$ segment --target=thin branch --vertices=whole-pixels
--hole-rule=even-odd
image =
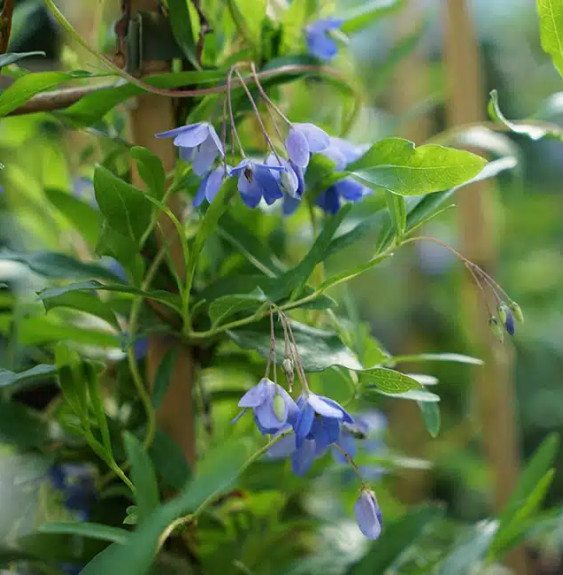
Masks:
[[[12,20],[14,8],[14,0],[4,0],[2,11],[0,15],[0,54],[7,53],[8,49],[12,25]]]

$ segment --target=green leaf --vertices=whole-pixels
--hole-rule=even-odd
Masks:
[[[172,26],[172,31],[175,39],[190,63],[197,69],[200,68],[197,56],[197,50],[193,33],[191,19],[187,4],[187,0],[168,0],[169,19]]]
[[[296,322],[291,322],[297,344],[298,349],[305,371],[322,371],[334,365],[338,365],[355,370],[361,369],[361,365],[351,350],[343,344],[338,334],[332,331],[321,330]],[[228,330],[227,333],[232,340],[244,349],[256,350],[263,357],[268,357],[270,348],[270,325],[269,320],[255,324],[250,328],[246,329]],[[284,346],[283,331],[280,325],[276,325],[276,344],[277,360],[280,365],[283,360],[284,356]]]
[[[403,197],[392,193],[386,190],[386,199],[396,237],[400,240],[403,236],[406,228],[407,214],[406,204]]]
[[[76,291],[104,290],[128,295],[139,296],[156,301],[165,305],[176,311],[180,312],[180,304],[178,296],[169,292],[162,290],[144,291],[134,287],[122,284],[103,284],[94,280],[83,282],[73,283],[60,287],[45,289],[38,293],[38,297],[43,301],[51,298],[55,298]]]
[[[152,196],[161,201],[165,192],[165,172],[160,158],[144,147],[136,146],[130,149],[130,156],[136,160],[137,167],[140,176],[146,185]]]
[[[15,53],[6,53],[0,55],[0,67],[7,66],[16,62],[22,59],[35,56],[46,56],[45,52],[41,51],[31,51],[33,52]]]
[[[537,10],[539,18],[541,46],[544,51],[551,56],[554,66],[562,77],[563,75],[563,6],[559,0],[537,0]]]
[[[45,194],[47,198],[54,206],[74,227],[84,238],[88,242],[92,245],[96,245],[100,233],[101,221],[100,213],[90,205],[76,197],[66,192],[55,189],[46,189]]]
[[[366,235],[373,232],[381,225],[384,216],[384,212],[380,211],[359,220],[359,222],[350,229],[334,237],[329,246],[326,253],[326,258],[341,250],[352,245]],[[427,196],[431,198],[435,196]]]
[[[217,326],[227,318],[241,311],[247,310],[252,308],[257,309],[263,302],[267,301],[266,294],[258,287],[249,294],[234,294],[221,297],[211,302],[209,309],[209,315],[212,321],[212,326]]]
[[[348,34],[353,33],[366,27],[372,25],[381,18],[398,10],[404,6],[406,0],[372,0],[363,3],[357,7],[340,16],[344,21],[341,27],[342,32]]]
[[[39,364],[27,370],[17,373],[4,369],[0,369],[0,387],[9,389],[10,391],[15,392],[31,387],[38,382],[52,379],[52,377],[56,372],[56,366],[47,364]]]
[[[387,138],[376,143],[360,159],[348,166],[347,171],[371,187],[383,188],[400,195],[420,195],[437,192],[464,183],[477,175],[484,167],[486,160],[469,152],[430,144],[415,148],[414,143],[400,138]]]
[[[179,349],[175,348],[171,348],[163,357],[158,367],[154,382],[152,393],[152,403],[154,408],[158,409],[161,405],[172,379],[172,375],[175,364],[179,354]]]
[[[47,312],[58,307],[65,307],[93,315],[102,319],[117,329],[120,330],[116,317],[110,305],[105,302],[101,301],[97,294],[80,291],[70,291],[60,295],[51,297],[42,297],[43,303]]]
[[[42,524],[39,528],[39,532],[45,533],[71,535],[75,535],[88,538],[95,539],[123,544],[127,542],[130,532],[124,529],[103,524],[86,522],[62,522],[51,522]]]
[[[418,381],[406,375],[396,371],[384,368],[375,368],[363,371],[359,374],[361,383],[365,386],[375,386],[380,390],[388,393],[399,394],[412,390],[418,390],[423,388]]]
[[[563,141],[563,130],[555,124],[548,124],[544,122],[534,122],[533,120],[521,121],[511,121],[506,118],[500,109],[498,101],[498,94],[496,90],[491,90],[488,108],[489,116],[495,121],[503,124],[513,132],[525,136],[534,141],[545,138]],[[544,0],[548,2],[551,0]]]
[[[0,443],[14,445],[24,449],[29,448],[40,448],[52,441],[48,423],[34,411],[17,402],[0,402]]]
[[[439,407],[437,402],[431,402],[418,402],[419,407],[427,430],[434,439],[438,436],[440,430],[441,422]]]
[[[115,258],[123,267],[128,272],[134,283],[141,284],[145,269],[144,261],[139,251],[139,246],[136,240],[127,237],[110,227],[107,221],[103,221],[102,227],[96,249],[96,253],[101,256],[106,255]]]
[[[89,399],[89,405],[94,413],[97,425],[100,431],[102,439],[102,443],[107,455],[113,459],[112,445],[101,393],[97,374],[93,365],[89,362],[82,362],[81,367],[82,367],[83,381],[78,383],[82,385],[86,383]]]
[[[412,389],[398,393],[387,392],[382,390],[375,386],[365,386],[362,391],[362,396],[369,400],[374,401],[378,400],[377,395],[379,394],[394,398],[401,399],[411,400],[419,402],[440,402],[440,396],[422,389]]]
[[[118,573],[122,575],[146,575],[149,571],[157,551],[159,538],[164,530],[177,518],[193,512],[211,496],[219,496],[230,486],[243,469],[243,463],[248,455],[246,442],[227,442],[220,447],[207,451],[206,457],[198,465],[198,474],[188,483],[177,497],[160,506],[131,536],[125,545],[113,544],[99,554],[81,571],[81,575],[106,575],[110,573]]]
[[[158,508],[160,499],[159,494],[155,471],[150,458],[147,452],[140,441],[135,436],[126,431],[123,436],[125,448],[128,458],[131,463],[131,475],[133,483],[135,487],[135,499],[137,507],[138,519],[138,523],[141,524],[148,519],[151,514]]]
[[[385,573],[406,549],[412,548],[413,545],[431,525],[443,515],[444,511],[438,507],[422,506],[410,511],[403,517],[390,524],[385,526],[379,538],[370,544],[367,554],[349,570],[349,575],[373,575]]]
[[[189,479],[191,474],[190,468],[181,447],[163,431],[157,430],[152,444],[149,450],[154,466],[157,472],[162,478],[164,485],[169,488],[178,491],[183,488]]]
[[[82,379],[83,375],[81,361],[77,352],[73,350],[60,341],[55,348],[55,361],[57,369],[59,385],[67,402],[76,415],[83,419],[87,417],[88,410],[87,387]]]
[[[152,206],[141,190],[125,182],[113,174],[103,166],[99,165],[95,168],[94,179],[94,187],[98,204],[110,227],[134,242],[138,245],[140,240],[151,221]]]
[[[476,365],[483,365],[483,361],[473,357],[461,354],[453,353],[424,353],[422,354],[395,356],[389,359],[388,363],[394,365],[398,363],[428,361],[444,361],[462,363]]]
[[[115,281],[119,279],[109,270],[99,265],[84,262],[62,253],[46,252],[18,253],[10,252],[0,252],[0,260],[16,261],[26,265],[34,272],[44,277],[56,279],[86,279],[97,278],[106,279],[110,281]]]

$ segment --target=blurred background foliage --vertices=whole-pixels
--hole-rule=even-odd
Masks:
[[[518,155],[518,169],[500,176],[493,187],[492,241],[499,256],[494,275],[525,311],[526,323],[506,345],[514,347],[514,380],[518,447],[526,461],[548,433],[563,429],[563,196],[561,192],[561,141],[534,141],[508,134],[510,150]],[[362,464],[375,466],[376,491],[388,523],[404,516],[407,505],[430,501],[444,504],[440,511],[427,507],[405,516],[413,524],[400,526],[404,532],[428,524],[441,513],[442,521],[404,554],[391,557],[395,573],[424,573],[465,530],[464,526],[492,516],[493,500],[491,470],[484,453],[479,414],[471,382],[474,366],[439,362],[407,365],[409,371],[428,373],[438,378],[442,424],[440,436],[433,440],[423,428],[418,411],[398,412],[394,399],[379,402],[390,423]],[[367,551],[348,517],[357,493],[348,473],[327,460],[317,462],[308,478],[294,478],[285,462],[259,462],[239,481],[240,495],[227,500],[199,522],[198,571],[267,574],[343,573]],[[354,94],[325,83],[303,80],[272,88],[291,104],[290,117],[301,122],[313,117],[316,123],[336,134],[349,130],[349,137],[359,143],[390,135],[431,137],[446,130],[444,66],[442,56],[443,2],[411,0],[353,36],[349,49],[338,56],[335,65],[349,76],[363,99],[359,107]],[[41,114],[3,118],[0,127],[0,156],[5,167],[0,174],[0,246],[12,251],[61,251],[79,256],[90,253],[87,225],[97,226],[95,209],[86,210],[81,237],[55,206],[58,191],[93,204],[92,176],[94,159],[125,176],[129,168],[125,153],[127,103],[86,129],[66,131],[64,113],[57,117]],[[338,291],[340,305],[354,325],[360,317],[366,334],[371,333],[395,356],[442,350],[475,355],[465,324],[466,314],[460,294],[467,270],[446,251],[433,244],[415,244]],[[3,461],[0,465],[1,535],[26,534],[45,520],[68,519],[86,511],[89,520],[120,526],[125,498],[118,488],[89,500],[98,461],[82,447],[82,461],[91,459],[91,470],[67,460],[61,467],[48,457],[21,456],[17,450],[42,447],[49,432],[41,418],[21,436],[7,422],[36,418],[36,411],[0,412]],[[508,118],[534,117],[557,123],[563,120],[561,80],[541,48],[533,0],[468,1],[477,32],[483,73],[483,108],[490,90],[498,89],[502,109]],[[21,371],[49,359],[54,342],[67,338],[113,362],[120,400],[131,394],[119,341],[91,319],[69,332],[64,311],[42,315],[42,304],[30,296],[46,285],[45,278],[7,257],[0,262],[0,366],[9,371]],[[10,52],[45,50],[46,58],[28,59],[24,64],[31,70],[80,68],[100,72],[99,62],[66,39],[40,0],[19,0],[16,5]],[[202,378],[214,401],[211,421],[206,416],[202,396],[197,427],[201,451],[217,436],[254,434],[251,422],[242,420],[234,430],[229,422],[236,412],[236,398],[258,378],[263,365],[257,356],[251,364],[225,360],[226,366],[207,369],[204,354]],[[255,14],[252,0],[238,0],[248,33],[259,42],[265,59],[286,44],[294,49],[307,14],[319,15],[361,6],[364,2],[291,2],[282,37]],[[557,512],[563,500],[562,452],[545,508],[555,509],[527,540],[528,573],[545,575],[563,572],[563,523]],[[51,568],[29,562],[30,572],[69,572],[104,547],[94,539],[28,535],[34,554],[51,560]],[[117,3],[68,1],[59,4],[79,31],[101,49],[112,51],[111,21],[117,17]],[[306,213],[300,213],[285,223],[291,233],[281,235],[279,215],[262,222],[261,236],[278,250],[296,258],[312,238]],[[64,406],[52,400],[58,392],[47,374],[42,384],[16,392],[16,400],[36,410],[56,410],[64,430]],[[203,2],[210,20],[224,17],[223,38],[210,37],[202,58],[215,63],[218,46],[236,42],[234,21],[224,14],[222,1]],[[378,230],[327,262],[333,272],[364,261],[378,236]],[[458,221],[454,208],[427,225],[425,233],[459,246]],[[190,573],[195,566],[171,547],[163,553],[157,573]],[[336,400],[347,400],[341,374],[332,371],[312,376],[315,389],[327,389]],[[384,558],[381,563],[352,569],[352,573],[384,573]],[[134,422],[139,416],[139,404],[129,401],[130,414],[109,413]],[[470,554],[457,567],[440,571],[447,575],[469,572]],[[371,209],[379,200],[375,196],[354,207],[352,214]],[[183,483],[182,466],[173,468],[171,489]],[[373,549],[382,558],[396,533]],[[234,215],[255,226],[254,215],[240,209]],[[411,84],[417,85],[415,102],[401,97]],[[207,253],[211,274],[216,263],[212,243]],[[414,77],[408,63],[415,53],[417,60]],[[285,3],[280,0],[269,3],[274,13]],[[80,460],[80,441],[71,456]]]

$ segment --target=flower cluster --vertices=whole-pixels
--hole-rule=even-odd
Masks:
[[[369,424],[360,417],[356,420],[337,402],[327,397],[313,393],[309,388],[299,356],[291,325],[285,314],[277,310],[284,329],[286,351],[283,366],[287,376],[295,367],[303,390],[296,402],[282,386],[268,377],[273,358],[275,381],[276,377],[275,356],[275,335],[272,327],[271,351],[265,376],[240,399],[239,405],[244,410],[232,421],[237,421],[248,409],[252,409],[256,425],[262,434],[275,436],[276,441],[268,450],[268,456],[276,458],[290,456],[294,473],[300,476],[306,473],[315,459],[323,455],[331,448],[344,462],[349,463],[361,479],[361,493],[355,507],[356,518],[363,535],[375,540],[381,532],[382,517],[373,492],[368,488],[352,458],[356,452],[356,438],[365,438],[369,430]],[[273,327],[274,309],[270,314]],[[291,388],[292,375],[287,378]]]
[[[193,172],[202,178],[193,203],[198,207],[203,201],[212,202],[226,178],[233,177],[237,179],[238,192],[245,205],[252,208],[256,207],[263,201],[269,206],[278,200],[282,200],[284,214],[290,214],[298,207],[306,190],[305,175],[312,154],[321,154],[334,161],[336,171],[341,172],[353,161],[359,158],[366,149],[362,146],[356,146],[342,139],[329,137],[323,130],[311,123],[292,123],[267,96],[255,75],[254,79],[272,117],[279,144],[275,146],[263,122],[258,108],[239,73],[234,69],[250,100],[269,150],[265,158],[259,159],[246,157],[234,122],[229,91],[224,103],[229,105],[229,121],[225,110],[223,121],[223,140],[220,139],[213,125],[208,122],[198,122],[157,134],[156,138],[173,138],[173,144],[179,148],[181,158],[192,165]],[[371,191],[343,174],[342,179],[317,195],[316,204],[328,213],[336,213],[343,201],[357,202]],[[226,141],[227,125],[232,135],[230,150],[233,160],[239,160],[233,167],[227,163],[227,145]],[[274,112],[283,120],[287,127],[285,139],[279,126],[275,123]],[[235,155],[235,141],[238,145],[238,154]],[[219,165],[215,165],[217,158],[221,158]]]

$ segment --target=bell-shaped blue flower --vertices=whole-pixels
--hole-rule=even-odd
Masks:
[[[231,171],[232,175],[238,176],[238,189],[244,203],[249,207],[255,207],[260,203],[262,196],[269,206],[277,199],[281,198],[284,195],[280,188],[279,181],[273,172],[279,172],[284,170],[283,166],[270,165],[250,160],[245,158],[236,166]]]
[[[292,471],[298,476],[303,476],[310,468],[315,458],[319,455],[316,442],[314,439],[306,439],[301,442],[300,446],[295,449],[291,456]]]
[[[222,185],[224,179],[229,173],[229,167],[226,172],[225,166],[221,165],[215,168],[206,174],[203,178],[192,204],[197,207],[202,203],[204,199],[211,203]]]
[[[381,450],[384,444],[379,436],[384,431],[387,426],[387,419],[382,413],[376,410],[370,410],[353,416],[354,423],[343,423],[340,428],[340,432],[338,440],[336,444],[351,457],[355,457],[359,444],[362,450],[371,453],[376,453]],[[348,463],[347,459],[340,450],[333,446],[332,451],[333,457],[336,462],[344,464]],[[362,472],[367,471],[366,477],[372,477],[381,473],[380,468],[368,467],[362,468]],[[377,474],[373,473],[377,470]]]
[[[315,440],[315,452],[320,455],[329,445],[338,441],[341,422],[353,423],[351,416],[336,402],[328,398],[309,392],[300,397],[297,404],[299,411],[293,426],[295,431],[297,449],[299,449],[305,439]]]
[[[297,166],[301,168],[306,168],[309,162],[311,153],[318,153],[328,148],[330,144],[330,138],[324,131],[313,124],[309,123],[292,124],[285,142],[285,146],[290,160]]]
[[[368,539],[374,540],[378,538],[382,529],[382,514],[376,500],[374,492],[368,489],[363,489],[354,507],[355,517],[360,530]]]
[[[329,34],[333,30],[338,30],[341,26],[344,20],[333,18],[319,19],[306,27],[306,38],[308,49],[310,54],[324,61],[330,61],[335,57],[338,51],[338,46],[334,38]]]
[[[262,378],[258,384],[250,389],[240,400],[238,406],[244,408],[242,412],[233,421],[237,421],[249,407],[253,409],[255,421],[258,427],[263,434],[274,434],[285,428],[288,423],[292,425],[298,413],[297,405],[285,389],[267,378]]]
[[[224,157],[224,152],[223,147],[213,125],[207,122],[200,122],[187,125],[164,132],[156,134],[156,138],[174,138],[174,145],[180,148],[180,156],[184,161],[192,163],[194,173],[201,176],[209,171],[218,154]]]

